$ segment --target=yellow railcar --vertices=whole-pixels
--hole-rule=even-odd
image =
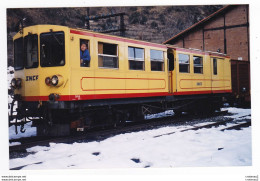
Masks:
[[[173,92],[174,95],[190,95],[203,94],[226,93],[230,93],[232,88],[231,87],[231,71],[230,58],[223,54],[215,52],[205,52],[198,50],[187,49],[172,47],[168,46],[169,49],[172,48],[174,53],[176,69],[173,70],[171,83],[173,84],[172,87],[174,87]]]
[[[199,102],[205,109],[209,107],[215,110],[218,106],[208,106],[217,101],[219,106],[221,98],[231,91],[231,84],[230,61],[229,57],[223,54],[180,48],[131,39],[62,26],[50,25],[36,25],[21,29],[14,37],[14,59],[15,77],[11,83],[14,93],[14,101],[18,102],[18,112],[16,116],[11,115],[10,120],[14,119],[31,118],[37,125],[39,134],[49,133],[53,135],[68,134],[72,128],[82,130],[92,125],[104,124],[102,120],[106,119],[105,124],[116,124],[128,120],[138,120],[146,114],[157,112],[167,109],[172,109],[177,112],[190,109],[195,110],[190,105],[195,102]],[[82,41],[86,45],[91,59],[81,62],[81,47]]]

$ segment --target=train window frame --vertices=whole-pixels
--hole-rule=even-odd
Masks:
[[[190,73],[190,55],[188,54],[178,53],[178,57],[179,67],[179,73]],[[181,59],[180,55],[188,56],[188,63],[182,62],[184,60],[185,61],[187,60]],[[183,67],[187,67],[188,68],[184,68],[188,70],[186,71],[181,71],[181,66]]]
[[[16,70],[20,70],[24,69],[24,60],[23,55],[24,57],[23,42],[23,37],[21,37],[14,40],[14,69]],[[21,46],[21,50],[20,48],[18,52],[17,46]],[[17,45],[19,43],[22,45]]]
[[[50,32],[44,32],[40,34],[40,63],[41,67],[57,67],[64,66],[66,62],[65,48],[66,40],[64,31],[55,31],[50,30]],[[52,65],[54,64],[49,64],[47,65],[43,64],[43,52],[45,55],[45,49],[44,51],[45,44],[43,47],[42,40],[42,36],[47,35],[49,34],[53,37],[52,40],[60,45],[62,45],[62,49],[61,47],[62,52],[61,53],[63,57],[62,58],[59,63]],[[59,33],[61,33],[63,37],[63,42],[60,42],[59,39],[54,35]],[[54,46],[54,44],[52,41],[51,46]],[[51,52],[53,51],[52,47],[51,49],[50,47]],[[52,60],[51,62],[53,63],[54,61]],[[56,52],[58,51],[55,51],[56,55],[57,54]]]
[[[99,68],[112,69],[119,69],[119,45],[117,44],[111,43],[100,41],[98,41],[97,46],[98,46],[97,51],[98,49],[98,66]],[[114,55],[108,54],[105,52],[104,54],[104,43],[107,46],[111,45],[116,46],[115,50],[113,50],[117,52]],[[104,67],[104,58],[107,58],[106,62],[107,61],[112,61],[110,60],[112,57],[113,66],[107,66],[105,65]],[[103,44],[102,49],[102,53],[100,52],[100,48],[101,48],[100,44]],[[103,57],[102,60],[99,58]],[[112,51],[110,50],[106,50],[107,51]],[[109,65],[108,63],[107,65]]]
[[[81,53],[81,44],[84,42],[86,42],[87,46],[87,49],[89,53],[90,59],[88,63],[88,64],[81,63],[81,57],[79,62],[80,66],[80,67],[84,67],[89,68],[90,66],[91,59],[90,50],[90,40],[88,39],[84,39],[80,38],[79,41],[79,45],[80,47],[79,48]]]
[[[24,37],[24,49],[23,47],[24,55],[24,65],[25,69],[38,68],[39,64],[38,49],[38,43],[39,39],[37,34],[28,34],[28,35]],[[25,44],[29,42],[28,41],[27,39],[31,38],[29,39],[35,38],[36,36],[36,39],[34,43],[37,43],[35,44],[36,49],[37,50],[35,50],[30,49],[28,52],[27,48],[28,44],[27,45]],[[31,61],[33,60],[28,61],[28,53],[31,53],[32,55],[33,50],[34,52],[36,57],[36,61]],[[32,65],[30,66],[28,66],[29,61],[30,62],[32,62]],[[31,56],[30,56],[31,58],[33,57]]]
[[[203,57],[201,56],[194,55],[193,58],[193,63],[194,70],[194,74],[203,74]],[[200,58],[200,63],[198,64],[199,63],[195,63],[195,58],[194,60],[195,57],[199,58],[198,57]],[[199,67],[200,72],[195,72],[195,69],[198,69]]]
[[[143,48],[138,47],[128,46],[128,66],[129,70],[145,71],[145,49]],[[136,50],[138,50],[138,49],[143,51],[143,52],[142,58],[140,58],[136,56],[137,54]],[[132,48],[133,52],[133,57],[130,51]],[[143,68],[138,68],[141,67]]]
[[[217,59],[218,60],[217,58],[213,58],[213,74],[216,75],[218,74],[217,63],[218,65],[217,61],[218,63]]]
[[[150,57],[151,67],[151,71],[155,71],[164,72],[165,70],[164,54],[164,51],[160,50],[158,50],[150,49]],[[163,57],[158,57],[157,58],[158,54],[156,55],[154,54],[158,53],[162,54],[160,55],[159,56],[163,55],[161,56]]]

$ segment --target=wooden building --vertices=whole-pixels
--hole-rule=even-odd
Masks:
[[[210,51],[224,53],[229,55],[232,61],[232,86],[233,94],[238,98],[244,98],[248,101],[250,101],[250,64],[249,29],[249,5],[228,5],[219,10],[188,28],[174,36],[168,40],[163,43],[165,44],[169,44],[184,48],[189,48],[200,49],[206,51]]]

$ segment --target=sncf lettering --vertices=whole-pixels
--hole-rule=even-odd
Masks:
[[[38,75],[35,75],[31,76],[26,76],[26,81],[34,81],[38,80]]]

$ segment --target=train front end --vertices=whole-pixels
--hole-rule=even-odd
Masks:
[[[61,109],[61,107],[55,107],[56,103],[65,99],[69,93],[68,79],[69,77],[69,63],[66,59],[67,55],[66,50],[67,35],[69,31],[67,27],[51,25],[37,25],[23,28],[13,37],[14,57],[14,77],[11,82],[12,95],[13,99],[10,109],[9,121],[9,125],[17,125],[15,126],[23,125],[29,121],[33,121],[33,124],[42,124],[43,120],[48,120],[48,122],[53,122],[51,114],[56,109]]]

